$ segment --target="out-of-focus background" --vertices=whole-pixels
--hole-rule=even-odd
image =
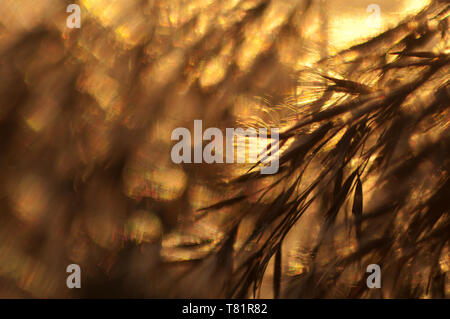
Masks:
[[[320,98],[326,80],[318,75],[301,75],[306,67],[337,76],[353,53],[340,59],[321,62],[396,26],[407,18],[412,18],[432,2],[423,0],[169,0],[81,0],[81,29],[68,29],[66,7],[73,1],[51,0],[0,0],[0,297],[59,297],[227,297],[233,276],[239,277],[238,261],[231,262],[223,256],[244,247],[248,254],[257,243],[244,244],[255,220],[245,216],[242,206],[225,206],[206,213],[200,209],[241,194],[248,195],[243,206],[265,207],[252,194],[252,190],[268,185],[274,179],[237,187],[230,180],[246,172],[248,165],[173,164],[170,157],[172,130],[177,127],[193,128],[193,119],[202,119],[204,127],[268,126],[288,128],[301,118],[302,105]],[[316,235],[321,219],[311,213],[304,216],[292,228],[283,244],[282,287],[288,287],[285,275],[298,276],[310,270],[303,249]],[[66,288],[66,266],[77,263],[82,269],[82,289]],[[259,297],[273,297],[273,259],[266,271],[259,269],[263,277]],[[448,297],[449,250],[444,246],[438,256],[438,274],[444,274],[444,290]],[[364,190],[366,207],[371,208],[383,196],[371,198],[375,180],[368,178]],[[404,282],[424,283],[430,269],[417,267],[410,272],[418,275]],[[375,89],[378,77],[361,71],[358,80]],[[380,7],[379,24],[371,22],[367,7],[374,4]],[[354,241],[341,244],[339,253],[349,254],[356,249]],[[416,188],[416,192],[433,192],[435,180]],[[401,39],[389,39],[390,44],[382,43],[373,54],[385,51]],[[445,52],[447,45],[432,39],[434,53]],[[322,167],[317,162],[305,178],[307,184]],[[440,113],[438,121],[448,126],[448,113]],[[320,296],[347,296],[344,289]],[[401,296],[392,287],[383,297]],[[233,231],[238,232],[234,243],[226,243]],[[436,1],[440,7],[433,14],[446,7],[444,2]],[[433,297],[430,292],[422,291],[420,297]],[[443,72],[434,83],[443,83]],[[237,218],[243,220],[237,229],[234,224]],[[398,81],[412,79],[403,74]],[[311,210],[321,210],[314,203]]]

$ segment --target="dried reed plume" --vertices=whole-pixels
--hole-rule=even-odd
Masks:
[[[84,16],[81,30],[65,29],[65,6],[73,1],[45,0],[39,18],[29,20],[32,26],[12,28],[7,17],[0,21],[0,123],[0,297],[163,297],[388,298],[445,298],[449,296],[450,175],[450,105],[448,27],[450,5],[444,1],[431,1],[423,10],[373,38],[334,54],[330,49],[327,27],[317,29],[317,36],[306,32],[317,12],[325,27],[330,18],[317,1],[250,0],[230,1],[114,1],[102,8],[103,1],[80,0]],[[174,127],[190,127],[196,118],[213,127],[280,127],[280,171],[272,176],[260,175],[257,167],[237,165],[174,165],[170,160],[170,133]],[[71,291],[65,287],[66,265],[77,262],[83,270],[83,288]],[[367,289],[366,266],[379,263],[382,270],[382,289]],[[6,0],[0,8],[12,15],[12,1]]]

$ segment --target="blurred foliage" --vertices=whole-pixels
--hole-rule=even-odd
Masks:
[[[0,10],[0,297],[340,297],[364,298],[395,297],[443,298],[449,295],[450,167],[448,5],[445,1],[378,1],[382,8],[381,30],[366,24],[366,7],[372,1],[264,0],[81,0],[82,29],[66,29],[66,6],[74,1],[48,0],[2,0]],[[202,119],[205,127],[281,127],[280,172],[274,176],[261,176],[257,169],[245,164],[208,165],[204,164],[175,165],[170,158],[172,129],[180,126],[192,129],[194,119]],[[382,289],[368,290],[365,281],[367,264],[378,263],[382,269]],[[65,286],[67,264],[78,263],[82,270],[82,289],[70,290]]]

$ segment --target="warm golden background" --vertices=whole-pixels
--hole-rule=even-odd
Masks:
[[[66,28],[68,0],[0,0],[0,297],[268,297],[449,297],[449,126],[449,86],[448,5],[445,1],[401,0],[81,0],[82,29]],[[253,176],[236,181],[250,167],[245,165],[174,165],[170,159],[171,131],[178,126],[192,129],[194,119],[202,119],[204,127],[280,127],[284,130],[312,119],[316,113],[324,117],[298,127],[286,138],[284,167],[278,175],[262,179]],[[370,262],[383,265],[383,289],[369,291],[365,286],[365,268]],[[65,288],[67,264],[78,263],[82,270],[82,289]],[[381,7],[380,29],[367,23],[367,6],[374,3]],[[200,209],[233,197],[237,200],[205,210]],[[325,113],[354,102],[346,112]],[[401,51],[405,53],[427,52],[425,56],[387,54]],[[310,146],[308,138],[319,138]],[[351,81],[337,84],[336,78]]]

